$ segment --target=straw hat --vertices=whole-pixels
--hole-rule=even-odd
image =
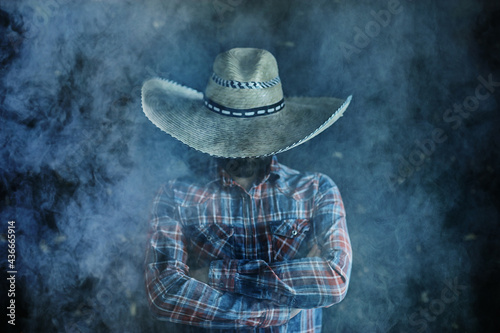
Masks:
[[[284,98],[276,61],[272,54],[265,50],[249,48],[235,48],[218,55],[213,66],[213,73],[209,80],[204,94],[170,81],[156,78],[146,81],[142,88],[142,105],[144,113],[159,128],[189,146],[200,151],[214,156],[230,158],[267,156],[286,151],[303,143],[325,130],[341,117],[351,101],[351,95],[346,100],[329,97],[288,97]]]

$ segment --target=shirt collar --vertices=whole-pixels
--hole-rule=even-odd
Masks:
[[[286,167],[280,164],[274,155],[271,164],[270,173],[269,177],[271,181],[275,182],[276,186],[286,195],[293,195],[293,190],[290,185],[286,180],[287,179],[286,174]]]

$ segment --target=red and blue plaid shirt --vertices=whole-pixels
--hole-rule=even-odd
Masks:
[[[159,319],[205,328],[210,332],[221,330],[260,332],[321,332],[321,309],[340,302],[346,295],[350,278],[352,254],[345,218],[343,203],[337,187],[328,176],[317,173],[300,173],[281,164],[273,156],[270,171],[260,183],[245,191],[222,169],[212,181],[174,180],[161,188],[154,202],[145,271],[146,287],[152,311]],[[205,284],[189,276],[189,271],[209,265],[209,283]],[[322,254],[316,258],[306,256],[316,243]],[[293,308],[305,309],[293,318],[289,319]]]

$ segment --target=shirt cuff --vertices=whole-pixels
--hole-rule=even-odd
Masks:
[[[230,292],[237,292],[235,282],[238,277],[238,260],[218,260],[211,262],[209,272],[209,285],[214,288],[218,290]]]

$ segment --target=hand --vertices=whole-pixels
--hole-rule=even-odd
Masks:
[[[290,319],[291,319],[301,312],[302,310],[303,309],[292,308],[291,310]]]
[[[209,272],[209,266],[208,266],[193,270],[190,270],[189,275],[191,277],[195,279],[204,283],[208,284],[209,276],[208,278]]]

